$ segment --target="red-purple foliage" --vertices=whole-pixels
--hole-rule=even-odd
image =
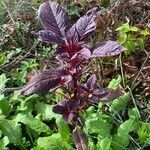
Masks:
[[[93,74],[84,84],[80,81],[82,72],[83,70],[84,62],[97,57],[104,57],[118,55],[125,49],[115,41],[106,41],[98,44],[90,49],[87,41],[94,32],[96,28],[95,18],[101,13],[98,8],[94,8],[88,11],[85,16],[81,17],[72,27],[67,30],[68,17],[63,8],[58,4],[54,2],[45,2],[39,7],[38,17],[44,29],[38,32],[37,35],[40,40],[47,43],[58,43],[58,48],[56,54],[57,60],[64,64],[61,68],[57,68],[52,70],[48,70],[44,71],[40,74],[34,76],[31,80],[20,92],[25,95],[36,93],[45,93],[49,91],[52,92],[58,88],[63,87],[65,92],[66,90],[68,96],[64,97],[63,101],[54,106],[53,110],[54,112],[62,115],[64,119],[68,123],[73,120],[77,125],[83,125],[79,114],[80,109],[85,109],[90,103],[96,103],[100,101],[108,100],[112,100],[117,97],[121,94],[121,90],[112,90],[105,88],[98,88],[96,84],[96,76]]]

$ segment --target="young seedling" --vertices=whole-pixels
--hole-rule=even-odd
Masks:
[[[91,59],[95,58],[104,57],[108,57],[118,55],[123,51],[124,51],[124,47],[114,41],[106,41],[99,43],[93,47],[90,47],[88,41],[91,36],[94,32],[96,28],[95,18],[98,17],[101,12],[96,7],[90,10],[73,25],[69,29],[68,24],[68,17],[63,8],[58,4],[54,2],[49,1],[42,4],[39,9],[38,17],[44,29],[40,31],[36,34],[38,36],[39,40],[50,44],[53,43],[58,43],[58,48],[55,54],[57,59],[60,63],[60,67],[53,69],[45,70],[41,73],[33,77],[25,87],[20,90],[23,95],[27,95],[35,93],[41,94],[45,93],[49,91],[52,92],[61,87],[65,95],[64,99],[53,107],[54,112],[62,115],[65,121],[68,123],[72,122],[78,125],[82,125],[81,119],[79,115],[79,111],[83,109],[88,107],[90,104],[100,102],[98,101],[112,100],[117,97],[121,94],[121,90],[112,90],[105,88],[98,88],[97,83],[96,74],[91,74],[88,80],[83,83],[81,80],[83,72],[85,67]]]

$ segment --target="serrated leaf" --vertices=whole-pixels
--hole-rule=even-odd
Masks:
[[[59,117],[59,118],[56,119],[56,123],[58,128],[59,134],[60,134],[62,139],[68,143],[71,143],[71,136],[70,131],[68,125],[62,120],[63,119]]]
[[[95,113],[96,114],[92,114],[89,116],[88,117],[85,122],[85,129],[88,134],[98,134],[99,138],[101,139],[105,138],[110,135],[110,132],[111,126],[106,122],[107,121],[101,118],[100,117],[99,115]]]
[[[73,131],[73,139],[76,146],[77,150],[88,150],[88,140],[86,135],[81,129],[75,128]]]
[[[24,147],[22,143],[22,133],[21,129],[20,124],[19,124],[14,120],[5,120],[7,119],[0,121],[0,129],[3,133],[3,134],[9,138],[10,143],[13,143],[22,147]]]
[[[9,101],[5,99],[4,100],[0,100],[0,109],[4,115],[8,115],[10,110],[9,109]]]
[[[50,133],[51,133],[51,131],[49,127],[41,121],[28,115],[22,114],[18,114],[15,119],[17,122],[20,122],[24,124],[33,130],[39,133],[43,132]]]
[[[108,57],[118,55],[125,50],[125,48],[116,42],[114,41],[106,41],[101,43],[100,43],[95,46],[92,50],[93,51],[92,53],[92,57]]]
[[[58,4],[54,2],[49,1],[44,3],[40,6],[38,14],[38,17],[42,24],[45,30],[48,30],[58,35],[59,36],[64,37],[65,35],[65,31],[66,25],[68,18],[65,12],[64,13],[64,9]]]
[[[89,91],[93,89],[96,82],[96,75],[92,75],[87,81],[85,85],[85,86]]]
[[[130,97],[130,93],[123,93],[125,94],[119,97],[119,98],[114,100],[111,105],[109,109],[111,113],[112,112],[113,114],[113,111],[115,115],[116,114],[121,110],[127,109],[126,108],[127,104],[130,99],[131,95]]]
[[[45,120],[50,120],[55,117],[57,118],[58,117],[57,114],[55,114],[52,110],[52,106],[44,103],[42,102],[37,102],[35,105],[35,112],[36,110],[37,114],[41,114],[42,115],[42,119]]]
[[[60,134],[53,134],[53,135],[46,137],[40,137],[37,141],[37,147],[41,150],[73,150],[73,148],[67,143],[62,139]],[[36,147],[35,149],[37,150]]]

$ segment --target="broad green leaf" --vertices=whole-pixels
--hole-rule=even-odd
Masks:
[[[33,149],[36,150],[73,150],[73,148],[60,137],[62,136],[58,133],[56,134],[54,134],[50,136],[46,137],[40,137],[37,141],[37,146]]]
[[[7,136],[6,136],[2,139],[0,139],[0,150],[8,150],[8,148],[6,147],[9,143],[9,140]]]
[[[24,124],[33,130],[39,133],[43,132],[50,133],[51,133],[51,131],[48,126],[41,121],[28,115],[22,114],[18,114],[15,119],[17,122],[20,122]]]
[[[117,79],[112,79],[109,84],[108,87],[108,88],[113,89],[117,89],[117,88],[121,82],[121,76],[119,75]]]
[[[49,105],[42,102],[37,102],[35,105],[35,112],[36,110],[37,114],[41,114],[42,115],[42,119],[45,120],[50,120],[55,117],[56,118],[59,116],[52,111],[52,106]]]
[[[97,149],[102,150],[110,150],[111,143],[111,139],[107,137],[103,139],[98,141],[97,145]]]
[[[85,131],[90,134],[98,134],[99,138],[102,139],[110,135],[110,131],[111,127],[103,118],[101,118],[99,114],[92,114],[86,119],[85,124]]]
[[[126,108],[127,104],[130,99],[130,93],[128,93],[130,92],[126,93],[118,98],[119,99],[115,99],[112,103],[109,109],[109,110],[115,114],[117,114],[120,110],[124,110]]]
[[[129,133],[133,131],[134,131],[135,127],[135,121],[132,119],[128,119],[130,120],[127,120],[120,125],[119,127],[116,135],[114,135],[112,145],[112,147],[118,150],[121,150],[126,149],[127,145],[128,147],[129,141]]]
[[[12,143],[13,143],[22,147],[24,147],[22,143],[22,133],[21,129],[20,124],[19,124],[14,120],[9,120],[3,119],[5,120],[0,121],[0,129],[5,136],[7,136],[11,144]]]
[[[62,118],[61,119],[60,117],[56,119],[56,123],[58,128],[59,134],[60,134],[62,139],[68,143],[72,142],[71,141],[71,136],[70,131],[68,125],[64,122]]]

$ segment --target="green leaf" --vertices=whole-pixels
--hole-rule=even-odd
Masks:
[[[134,27],[130,27],[130,31],[137,32],[139,29],[137,27],[133,26]]]
[[[51,131],[48,126],[41,121],[28,115],[20,114],[18,114],[15,119],[17,122],[20,122],[26,125],[33,130],[39,133],[44,132],[52,133],[49,131]]]
[[[116,29],[116,31],[120,31],[121,33],[125,33],[129,31],[130,31],[130,27],[128,23],[124,24],[121,25],[121,26]]]
[[[59,134],[60,134],[62,139],[68,143],[72,142],[71,141],[71,136],[70,131],[67,124],[64,122],[62,118],[58,118],[57,117],[56,122],[58,128]]]
[[[5,99],[3,100],[1,100],[0,103],[0,109],[4,115],[8,115],[10,111],[9,108],[9,101]]]
[[[140,128],[138,129],[138,133],[139,139],[141,144],[145,144],[146,145],[150,144],[150,123],[146,123],[142,122],[140,124]]]
[[[42,119],[45,120],[51,120],[52,118],[56,118],[60,115],[55,114],[52,110],[52,104],[51,106],[42,102],[37,102],[35,105],[35,112],[36,110],[37,114],[41,114],[42,115]]]
[[[56,134],[54,134],[50,136],[46,137],[40,137],[37,141],[37,146],[33,149],[36,150],[73,150],[73,148],[60,137],[62,136],[58,133]]]
[[[111,143],[111,139],[107,137],[103,139],[98,141],[97,145],[97,149],[102,150],[110,150]]]
[[[124,44],[126,42],[127,38],[127,34],[125,33],[121,33],[119,38],[118,41],[120,44]]]
[[[132,119],[128,119],[130,120],[127,120],[120,125],[119,127],[116,135],[114,135],[112,147],[118,150],[126,149],[127,145],[128,147],[129,141],[129,133],[133,131],[134,131],[135,127],[135,121]]]
[[[6,147],[9,143],[9,140],[7,136],[6,136],[2,139],[0,139],[0,150],[8,150],[8,148]]]
[[[108,87],[108,88],[113,89],[117,89],[117,88],[121,82],[121,76],[119,75],[117,79],[112,79],[109,84]]]
[[[130,100],[130,93],[128,93],[130,92],[126,93],[118,98],[119,99],[115,99],[112,103],[109,109],[110,111],[111,112],[115,114],[116,114],[120,111],[125,109],[129,100]]]
[[[8,80],[5,75],[4,73],[0,75],[0,90],[6,87],[5,86],[5,85]]]
[[[105,119],[101,118],[101,117],[100,115],[95,113],[96,114],[92,114],[86,119],[85,124],[85,131],[90,134],[98,134],[99,138],[102,139],[110,135],[110,131],[111,127],[106,121]]]
[[[7,120],[5,119],[1,121],[0,124],[0,130],[2,130],[2,133],[6,136],[7,136],[10,142],[11,143],[15,143],[13,144],[20,145],[22,147],[24,147],[22,143],[22,134],[20,124],[19,124],[14,120]]]

